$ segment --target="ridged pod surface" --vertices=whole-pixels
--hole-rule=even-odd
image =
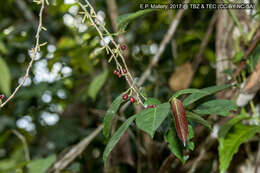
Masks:
[[[171,102],[171,106],[174,120],[175,125],[178,137],[183,142],[184,146],[186,145],[186,141],[188,136],[188,124],[186,116],[186,113],[183,105],[181,101],[175,98],[173,98]]]

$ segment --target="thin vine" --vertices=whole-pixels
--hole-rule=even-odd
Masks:
[[[140,103],[144,108],[143,100],[146,100],[146,98],[142,93],[136,83],[135,83],[133,75],[131,74],[127,65],[124,57],[122,54],[119,43],[118,45],[113,38],[113,36],[106,28],[103,23],[99,20],[95,11],[91,4],[86,0],[85,0],[86,4],[84,6],[81,2],[77,1],[77,2],[83,11],[79,13],[84,15],[82,20],[82,24],[87,18],[95,28],[104,44],[104,48],[106,49],[107,54],[111,53],[111,56],[107,62],[111,62],[111,60],[114,60],[116,64],[118,70],[121,72],[125,71],[127,73],[122,73],[126,80],[130,88],[125,92],[126,94],[129,90],[131,95],[133,91],[136,96],[138,103]],[[111,41],[114,47],[115,48],[111,48],[105,41],[103,35],[108,35],[111,37]],[[120,63],[118,59],[119,57],[122,62],[122,66]],[[105,33],[104,33],[100,30],[102,29]],[[89,12],[87,9],[89,6]]]
[[[2,103],[3,95],[0,99],[0,109],[6,105],[10,100],[14,98],[15,95],[23,85],[28,77],[34,61],[37,54],[40,50],[40,47],[46,45],[47,43],[47,42],[40,44],[40,33],[42,30],[46,30],[47,29],[43,27],[42,23],[42,19],[43,11],[45,7],[45,1],[47,5],[49,4],[48,0],[35,0],[32,2],[38,3],[36,4],[41,5],[41,8],[39,14],[39,22],[36,34],[35,36],[36,40],[35,47],[30,50],[31,54],[31,59],[29,64],[27,67],[25,75],[24,75],[22,80],[19,85],[18,85],[10,96]]]

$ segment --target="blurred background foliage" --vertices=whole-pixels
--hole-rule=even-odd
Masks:
[[[115,77],[112,71],[116,68],[114,63],[107,64],[108,56],[102,48],[102,44],[95,30],[88,21],[81,23],[82,17],[77,14],[80,10],[73,0],[49,0],[50,4],[44,11],[43,24],[47,31],[42,31],[40,37],[41,42],[49,42],[46,46],[42,47],[36,59],[29,77],[14,99],[0,110],[0,172],[21,172],[38,173],[45,172],[63,150],[78,142],[93,131],[97,125],[102,123],[104,114],[108,107],[109,102],[127,89],[126,83],[123,79]],[[6,0],[0,3],[0,88],[2,93],[8,96],[20,82],[30,60],[29,51],[34,45],[39,9],[40,7],[30,0]],[[214,10],[188,10],[184,14],[173,39],[171,44],[167,46],[161,59],[150,75],[143,88],[149,95],[165,101],[172,95],[173,91],[169,85],[171,76],[176,69],[186,63],[191,64],[199,50]],[[129,67],[136,77],[140,76],[146,68],[153,56],[158,50],[159,44],[167,30],[171,20],[175,17],[176,11],[155,11],[140,17],[129,24],[124,35],[129,53],[127,60]],[[76,159],[64,172],[103,172],[102,153],[107,142],[101,133],[82,154],[80,158]],[[195,88],[200,88],[216,84],[215,29],[204,52],[202,61],[196,71],[190,87]],[[91,1],[99,17],[106,22],[106,26],[112,33],[111,21],[108,14],[106,1]],[[134,12],[140,9],[137,1],[121,0],[117,2],[119,14]],[[257,62],[260,51],[259,45],[248,60],[247,65],[250,73]],[[22,140],[14,133],[14,129],[24,136],[28,144],[31,161],[27,161]],[[135,172],[135,168],[123,163],[120,167],[120,172]],[[96,85],[100,85],[101,90],[90,89],[90,84],[98,75],[99,79]],[[243,56],[242,51],[238,49],[233,63],[238,64]],[[131,105],[125,112],[126,117],[134,114],[134,110]],[[211,161],[200,172],[206,172],[210,169]],[[136,149],[133,141],[131,141],[132,150],[134,154]],[[163,150],[161,158],[169,151]],[[134,135],[139,133],[133,130]],[[109,36],[105,37],[109,42]],[[180,71],[185,72],[186,68]],[[161,164],[161,160],[157,161]]]

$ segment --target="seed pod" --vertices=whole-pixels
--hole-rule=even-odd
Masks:
[[[0,96],[0,100],[4,99],[5,97],[2,93]]]
[[[184,146],[186,145],[186,141],[188,136],[188,125],[185,110],[183,105],[181,101],[175,98],[173,98],[171,102],[171,106],[174,120],[175,125],[178,137],[183,142]]]
[[[123,51],[126,50],[127,46],[126,48],[126,45],[121,45],[121,48]]]
[[[130,97],[130,101],[133,103],[135,103],[135,101],[134,97]]]
[[[128,71],[124,68],[123,67],[122,71],[125,75],[127,72]]]
[[[128,95],[125,93],[122,98],[124,99],[122,100],[127,100],[128,99]]]

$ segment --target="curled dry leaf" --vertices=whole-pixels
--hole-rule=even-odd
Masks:
[[[178,137],[183,142],[184,146],[186,145],[186,141],[188,136],[188,124],[186,116],[186,113],[183,105],[181,101],[175,98],[173,98],[171,102],[171,106],[174,120],[175,125]]]
[[[248,93],[250,94],[255,93],[259,90],[260,86],[260,59],[259,59],[254,71],[253,72],[250,76],[248,80],[245,85],[244,90],[243,88],[244,93]]]
[[[171,76],[169,80],[169,84],[170,88],[174,91],[176,91],[188,88],[191,82],[193,75],[194,72],[192,68],[192,64],[188,62],[178,67],[174,73]]]

